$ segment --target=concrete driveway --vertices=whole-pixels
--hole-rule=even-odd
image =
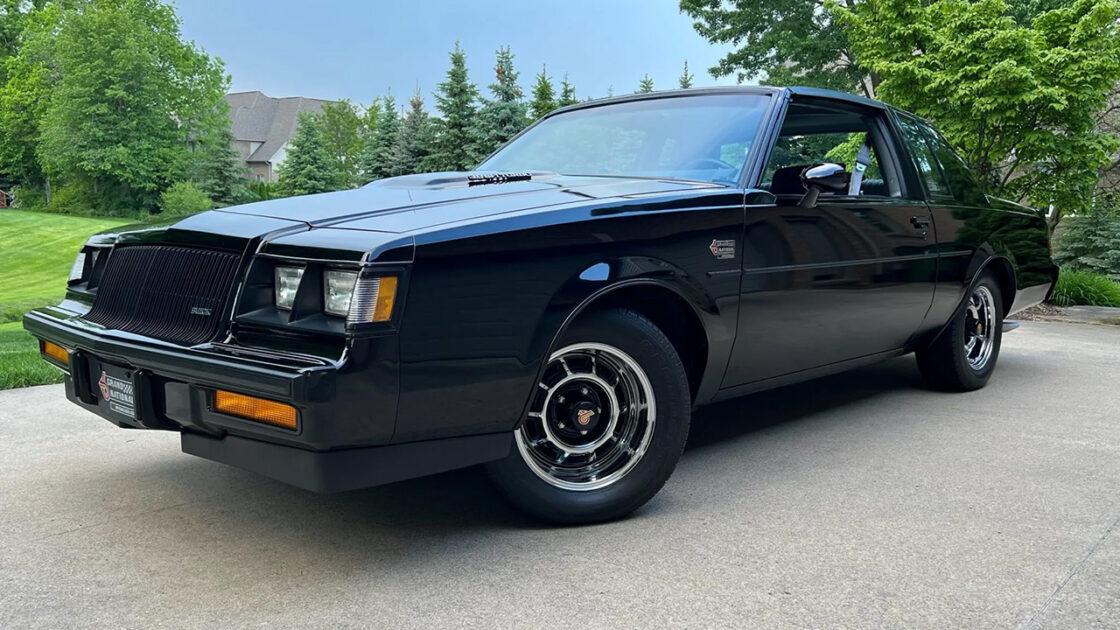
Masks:
[[[701,411],[678,471],[657,498],[627,522],[565,530],[538,526],[505,507],[476,469],[340,495],[316,495],[180,453],[176,434],[120,430],[66,403],[59,385],[0,393],[0,626],[211,627],[602,627],[606,626],[1036,628],[1120,628],[1120,327],[1028,322],[1006,337],[997,372],[987,389],[962,396],[923,390],[912,357],[727,403]]]

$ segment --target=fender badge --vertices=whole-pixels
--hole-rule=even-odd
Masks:
[[[713,239],[709,247],[709,249],[715,258],[720,260],[731,259],[735,258],[735,240],[725,240]]]

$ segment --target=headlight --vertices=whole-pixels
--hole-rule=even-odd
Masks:
[[[291,310],[294,302],[300,281],[304,272],[304,268],[300,267],[289,267],[277,266],[275,269],[274,292],[275,296],[275,303],[278,309]]]
[[[73,282],[82,280],[84,276],[86,258],[86,254],[83,250],[77,256],[71,268],[69,276],[68,282]]]
[[[358,274],[352,271],[328,270],[324,272],[324,309],[327,314],[345,317],[348,315]]]
[[[398,280],[396,276],[359,276],[356,271],[328,270],[324,274],[324,310],[328,314],[347,318],[347,323],[354,324],[389,321],[392,314]]]

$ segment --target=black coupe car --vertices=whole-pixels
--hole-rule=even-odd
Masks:
[[[95,236],[80,250],[63,303],[26,314],[24,326],[40,340],[43,358],[65,371],[68,399],[122,427],[179,431],[184,452],[247,469],[314,491],[342,491],[483,463],[509,500],[540,519],[586,523],[624,516],[649,500],[670,477],[685,444],[693,407],[914,352],[922,373],[933,388],[962,391],[983,387],[996,365],[1005,317],[1045,299],[1056,278],[1045,221],[1037,211],[988,196],[941,135],[915,116],[863,98],[808,88],[734,87],[635,95],[580,104],[551,113],[509,142],[472,172],[423,174],[381,180],[357,190],[255,203],[191,216],[172,224]]]

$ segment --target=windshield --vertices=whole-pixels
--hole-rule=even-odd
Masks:
[[[547,171],[570,175],[614,175],[682,179],[736,185],[751,148],[759,122],[768,103],[769,96],[752,94],[722,94],[657,98],[579,109],[546,119],[522,134],[479,166],[478,170],[506,172]]]

